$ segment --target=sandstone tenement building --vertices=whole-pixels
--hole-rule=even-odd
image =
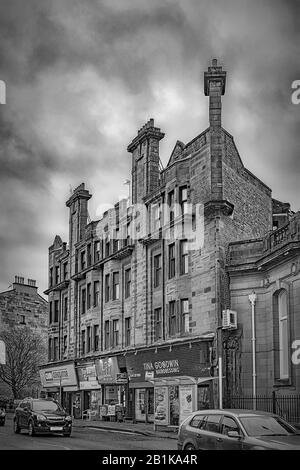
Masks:
[[[28,279],[26,284],[24,277],[15,275],[15,279],[10,289],[0,293],[0,330],[27,327],[42,337],[46,345],[47,341],[48,323],[48,301],[38,294],[38,288],[36,285],[36,281],[32,279]],[[0,394],[9,396],[11,393],[6,385],[0,379]],[[38,378],[34,388],[34,393],[38,395],[38,390],[41,389]],[[31,388],[27,393],[32,393]]]
[[[114,404],[125,408],[126,415],[136,420],[175,425],[194,409],[217,405],[217,356],[222,356],[226,379],[224,383],[224,397],[249,391],[249,318],[251,307],[247,296],[255,287],[259,291],[257,306],[262,298],[259,316],[263,316],[267,301],[264,277],[257,260],[269,252],[263,251],[264,244],[290,222],[291,213],[289,205],[272,199],[271,189],[245,168],[233,138],[222,126],[222,96],[225,92],[226,73],[215,59],[204,75],[204,93],[209,99],[209,127],[187,144],[177,141],[165,169],[161,167],[159,145],[165,134],[149,119],[128,146],[132,161],[130,201],[121,200],[99,220],[88,221],[88,201],[92,197],[83,183],[75,189],[66,204],[69,209],[69,239],[67,244],[58,235],[49,249],[49,340],[49,362],[41,371],[42,382],[49,394],[62,393],[65,405],[78,417],[87,409],[92,409],[100,415],[115,412]],[[222,330],[222,311],[230,308],[237,311],[238,326],[233,330]],[[269,280],[272,285],[277,282],[273,270]],[[259,335],[273,336],[270,329]],[[273,361],[260,358],[262,365]],[[264,389],[271,390],[274,384],[270,382]],[[269,310],[268,324],[273,321]]]

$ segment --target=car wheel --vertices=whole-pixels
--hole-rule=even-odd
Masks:
[[[187,444],[184,448],[184,450],[188,450],[192,451],[196,450],[194,445],[192,444]]]
[[[28,430],[29,436],[34,436],[35,434],[34,426],[32,421],[30,421],[28,426]]]
[[[65,432],[64,437],[71,437],[71,433],[66,433]]]
[[[20,433],[21,429],[20,427],[17,419],[15,419],[13,425],[14,431],[16,434]]]

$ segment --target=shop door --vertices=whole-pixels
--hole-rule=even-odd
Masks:
[[[146,392],[147,401],[146,399],[147,413],[147,422],[153,423],[154,421],[154,388],[150,388],[146,390],[147,394]]]
[[[76,420],[77,419],[81,418],[81,393],[79,392],[73,395],[73,416]]]
[[[135,392],[135,419],[138,421],[146,421],[146,412],[145,414],[146,409],[145,405],[146,393],[146,389],[136,389]]]

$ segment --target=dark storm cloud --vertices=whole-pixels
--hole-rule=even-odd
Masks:
[[[99,203],[115,202],[120,194],[127,194],[122,184],[129,175],[130,160],[125,148],[138,129],[150,116],[167,134],[162,144],[162,159],[165,163],[176,140],[188,141],[208,126],[207,98],[203,96],[203,72],[213,57],[217,56],[228,72],[227,90],[223,102],[223,125],[234,137],[246,166],[274,189],[274,197],[290,200],[298,210],[299,155],[298,151],[299,107],[292,105],[290,99],[292,80],[300,79],[299,48],[299,2],[272,0],[229,0],[225,2],[210,0],[88,0],[84,1],[74,0],[2,0],[0,4],[0,78],[7,83],[7,104],[0,107],[0,128],[1,248],[1,283],[5,286],[15,272],[38,278],[44,289],[47,276],[46,258],[48,246],[57,232],[67,237],[67,211],[64,205],[70,189],[85,180],[94,197],[91,201],[91,216],[95,216]]]

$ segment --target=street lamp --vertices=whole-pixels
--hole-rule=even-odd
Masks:
[[[256,345],[255,324],[255,304],[257,297],[256,292],[255,294],[254,289],[251,294],[248,296],[251,304],[251,312],[252,334],[252,374],[253,394],[253,409],[256,410]]]

